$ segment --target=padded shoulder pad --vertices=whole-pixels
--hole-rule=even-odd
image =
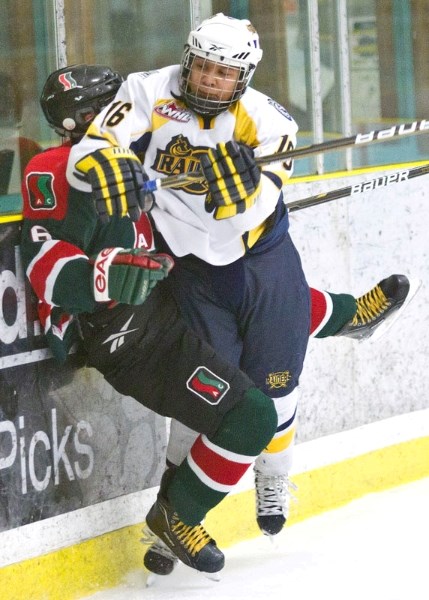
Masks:
[[[62,146],[57,148],[53,148],[39,154],[32,158],[25,170],[22,184],[23,212],[25,218],[36,219],[55,219],[60,220],[66,217],[68,198],[70,188],[66,178],[66,168],[70,150],[70,146]]]

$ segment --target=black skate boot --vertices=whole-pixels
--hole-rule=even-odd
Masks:
[[[266,475],[255,469],[256,512],[257,522],[259,527],[264,535],[273,536],[278,534],[283,528],[286,522],[289,512],[290,499],[295,498],[290,490],[296,490],[296,486],[290,480],[287,475]]]
[[[173,555],[187,565],[199,571],[207,573],[216,573],[224,567],[225,558],[223,554],[201,524],[194,526],[189,526],[183,523],[166,498],[166,490],[175,472],[175,468],[169,468],[163,475],[157,499],[146,517],[145,544],[150,539],[160,547],[158,539],[170,550]],[[165,572],[157,574],[166,574],[169,569],[173,570],[175,563],[173,559],[169,563],[168,556],[164,556],[164,561],[158,561],[159,553],[155,557],[155,552],[151,552],[152,546],[145,555],[144,564],[151,571],[155,573],[155,568]]]
[[[419,289],[421,282],[416,279],[409,280],[405,275],[392,275],[380,282],[368,292],[357,299],[357,311],[355,316],[334,335],[339,336],[344,336],[360,340],[366,339],[370,337],[374,339],[380,338],[396,320]]]
[[[218,548],[215,542],[209,535],[201,524],[194,526],[185,525],[179,518],[165,498],[160,496],[150,510],[146,518],[147,528],[161,540],[171,550],[173,554],[185,564],[199,571],[207,573],[216,573],[224,567],[224,555]]]

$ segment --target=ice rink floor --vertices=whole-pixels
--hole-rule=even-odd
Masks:
[[[385,492],[367,496],[343,507],[306,520],[287,528],[271,542],[268,538],[262,537],[241,543],[225,551],[226,565],[218,582],[210,581],[204,576],[180,564],[170,576],[155,579],[150,587],[145,586],[147,575],[143,572],[132,574],[126,584],[107,592],[99,592],[86,597],[92,600],[204,600],[253,600],[285,598],[296,600],[315,600],[319,598],[330,600],[429,600],[428,570],[429,566],[428,542],[429,538],[429,479],[424,479]]]

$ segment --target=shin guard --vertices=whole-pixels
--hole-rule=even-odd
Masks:
[[[277,423],[277,414],[272,400],[254,387],[246,392],[244,399],[226,414],[216,433],[209,437],[202,435],[197,438],[186,459],[177,470],[176,474],[167,490],[168,498],[181,519],[188,525],[195,525],[203,519],[208,511],[218,504],[233,488],[256,458],[267,445],[275,434]]]

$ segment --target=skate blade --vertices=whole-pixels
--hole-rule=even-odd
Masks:
[[[267,537],[272,548],[274,549],[278,549],[279,547],[278,533],[277,535],[273,535],[265,534],[265,537]]]
[[[146,580],[146,584],[145,587],[148,588],[153,587],[153,586],[156,582],[159,576],[153,573],[149,573]]]
[[[146,526],[140,531],[143,535],[143,536],[140,540],[141,543],[145,545],[151,545],[156,542],[159,538],[150,530],[148,526]]]
[[[154,573],[149,572],[146,580],[145,587],[148,588],[153,587],[159,579],[166,576],[161,576]],[[211,581],[218,582],[222,579],[219,572],[215,573],[211,573],[199,571],[196,572],[200,574]],[[194,571],[196,570],[192,569]]]
[[[212,573],[205,572],[201,571],[200,573],[206,577],[208,579],[212,581],[219,582],[221,579],[220,572]]]
[[[413,278],[408,280],[410,285],[408,294],[402,306],[396,311],[388,318],[376,328],[373,334],[368,339],[375,341],[379,340],[392,326],[403,313],[405,309],[417,293],[422,284],[421,279]],[[365,339],[362,339],[361,342],[365,341]]]

